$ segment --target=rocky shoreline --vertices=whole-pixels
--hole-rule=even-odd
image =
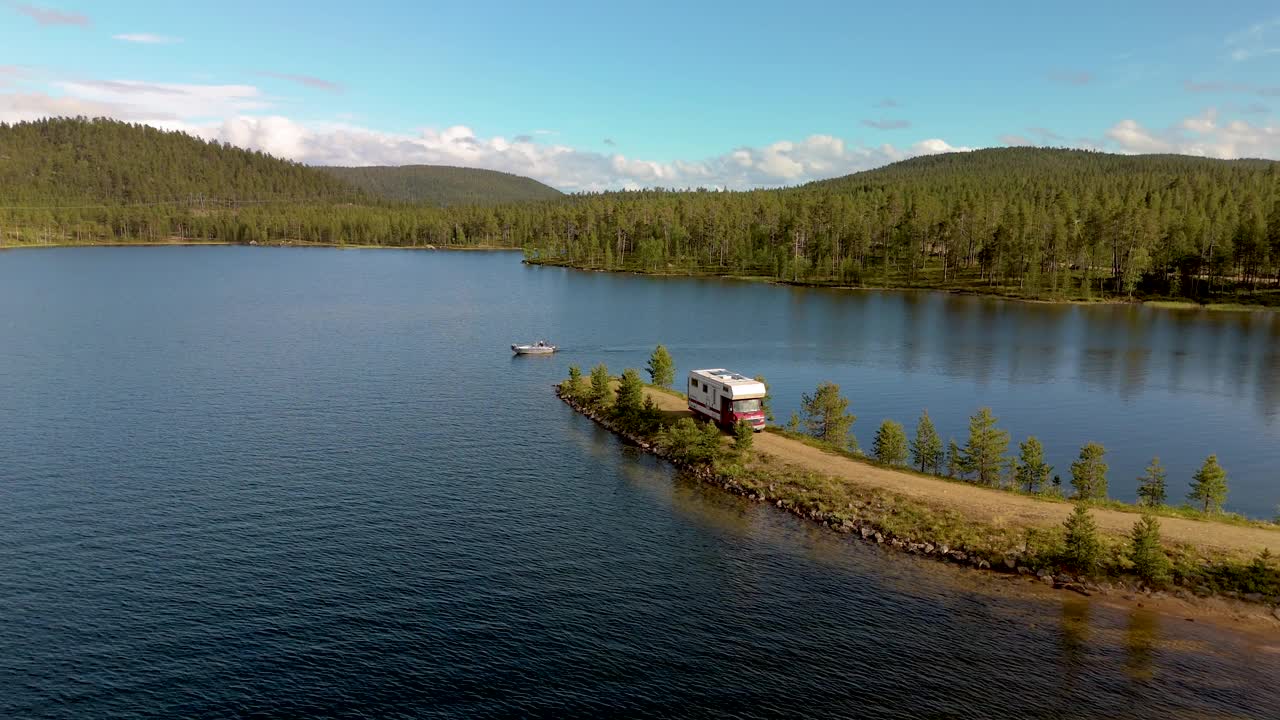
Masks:
[[[1212,598],[1248,603],[1255,609],[1266,609],[1268,618],[1280,622],[1280,606],[1268,607],[1262,595],[1215,595],[1176,588],[1167,591],[1129,582],[1096,581],[1041,567],[1033,569],[1036,563],[1027,557],[1025,547],[1011,547],[999,554],[946,544],[931,538],[910,537],[895,533],[877,521],[874,515],[895,513],[896,509],[879,498],[853,503],[843,512],[832,512],[803,506],[792,499],[775,494],[773,484],[762,484],[761,488],[749,487],[737,479],[720,474],[708,467],[687,464],[672,457],[651,441],[621,427],[609,417],[565,395],[557,384],[555,391],[558,397],[570,407],[639,449],[662,458],[699,481],[753,501],[768,504],[802,518],[823,525],[833,532],[852,535],[866,543],[971,569],[1010,576],[1020,576],[1029,582],[1088,597],[1096,595],[1115,595],[1127,600],[1160,600],[1172,598],[1190,602]]]

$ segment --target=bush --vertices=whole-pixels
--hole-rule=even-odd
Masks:
[[[734,449],[741,454],[749,452],[753,446],[754,440],[754,429],[750,424],[744,421],[739,421],[734,425],[733,443]]]
[[[688,417],[683,417],[661,431],[657,442],[675,461],[695,465],[712,465],[722,454],[721,433],[710,423],[699,423]]]

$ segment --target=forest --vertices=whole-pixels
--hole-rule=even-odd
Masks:
[[[739,192],[654,190],[573,195],[533,202],[479,202],[483,188],[468,189],[469,204],[442,207],[411,201],[409,170],[349,183],[327,171],[175,133],[109,120],[59,119],[0,126],[0,245],[175,240],[229,242],[522,247],[529,261],[608,270],[757,277],[792,283],[848,286],[941,288],[1044,299],[1179,298],[1280,305],[1280,163],[1262,160],[1220,160],[1168,155],[1123,156],[1083,150],[1006,148],[914,158],[866,172],[791,188]]]
[[[323,167],[325,171],[375,197],[391,201],[446,206],[471,205],[489,205],[559,199],[565,197],[560,191],[527,177],[485,169],[422,165],[394,167]]]

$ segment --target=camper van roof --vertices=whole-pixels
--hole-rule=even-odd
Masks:
[[[706,369],[692,371],[696,374],[712,377],[726,384],[755,383],[756,381],[739,373],[724,369]]]

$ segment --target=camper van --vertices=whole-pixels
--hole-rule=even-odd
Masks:
[[[763,399],[767,392],[764,384],[741,374],[723,369],[691,370],[688,379],[687,397],[690,410],[728,429],[740,421],[746,421],[758,432],[763,430],[766,422],[763,407]]]

